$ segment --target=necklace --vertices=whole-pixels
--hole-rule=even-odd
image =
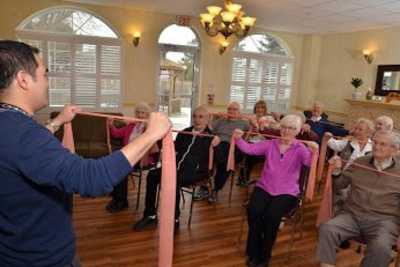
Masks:
[[[2,109],[18,112],[24,114],[25,116],[32,117],[31,115],[24,110],[14,105],[6,103],[0,103],[0,109]]]

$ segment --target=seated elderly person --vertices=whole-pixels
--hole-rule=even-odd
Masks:
[[[320,143],[325,133],[325,132],[329,132],[336,136],[344,136],[348,135],[348,131],[338,124],[328,120],[328,116],[322,112],[322,104],[318,102],[314,102],[312,113],[304,112],[307,119],[306,122],[309,126],[304,126],[304,130],[308,131],[309,128],[316,133],[319,137],[319,141]]]
[[[398,152],[400,145],[400,139],[397,134],[389,131],[377,131],[373,137],[373,143],[372,154],[355,160],[354,163],[360,164],[374,170],[365,169],[351,164],[341,175],[334,177],[335,188],[345,188],[351,184],[351,189],[343,206],[343,210],[332,219],[320,226],[319,231],[319,242],[317,250],[317,255],[323,267],[335,266],[337,247],[342,241],[354,238],[362,238],[366,243],[367,248],[360,266],[367,267],[386,267],[390,265],[392,248],[399,236],[400,216],[400,179],[389,174],[400,175],[400,163],[394,160],[394,155]],[[340,158],[336,156],[332,161],[337,168],[341,169],[343,165]]]
[[[111,136],[115,138],[121,138],[124,146],[129,143],[144,132],[146,125],[144,122],[140,122],[130,123],[120,128],[116,128],[113,123],[113,121],[109,121],[109,127]],[[113,192],[111,193],[112,199],[106,207],[106,210],[112,213],[118,212],[124,209],[128,208],[128,179],[127,177],[115,186]],[[146,102],[142,102],[135,106],[135,117],[141,119],[148,119],[151,111],[150,107]]]
[[[359,118],[355,124],[351,132],[352,135],[347,138],[341,139],[340,140],[332,138],[328,141],[327,145],[335,152],[339,153],[341,159],[348,161],[342,170],[346,170],[351,164],[351,162],[358,158],[366,155],[372,152],[372,143],[371,138],[374,131],[374,126],[373,122],[369,120],[364,118]],[[340,209],[343,204],[343,202],[347,197],[348,192],[349,188],[335,191],[335,210]]]
[[[304,114],[307,120],[311,120],[312,121],[317,122],[321,120],[328,120],[328,115],[322,111],[323,107],[322,103],[317,101],[316,100],[313,104],[312,108],[313,109],[304,111]]]
[[[280,136],[280,124],[272,117],[267,116],[259,118],[259,127],[258,132],[261,134],[265,134],[269,135]],[[301,119],[302,125],[302,129],[299,134],[297,134],[296,138],[302,140],[314,141],[318,141],[318,135],[307,127],[305,131],[303,128],[305,121],[305,116],[301,113],[294,113],[291,115],[296,115]],[[264,156],[246,156],[246,163],[245,174],[241,174],[245,177],[243,178],[244,182],[248,181],[252,170],[255,165],[260,162],[264,162]],[[252,135],[247,138],[250,143],[255,143],[266,139],[270,139],[272,138],[267,138],[261,135]]]
[[[188,132],[193,132],[193,135],[178,133],[175,143],[177,174],[176,206],[175,209],[175,228],[179,227],[179,220],[180,212],[179,208],[180,200],[180,187],[191,185],[198,181],[208,177],[209,148],[213,138],[207,136],[195,135],[200,133],[211,134],[211,132],[207,125],[209,116],[206,108],[200,106],[194,110],[193,117],[193,126],[182,130]],[[133,226],[134,230],[139,231],[151,226],[157,225],[157,216],[156,205],[157,191],[161,178],[161,167],[150,171],[147,177],[144,217]]]
[[[239,103],[235,102],[231,102],[228,106],[227,111],[227,117],[218,119],[212,123],[212,130],[214,134],[218,136],[219,140],[213,144],[215,147],[215,155],[214,160],[216,167],[216,173],[214,179],[214,188],[212,193],[207,200],[212,203],[217,201],[217,196],[218,192],[223,188],[229,175],[227,171],[227,163],[229,151],[230,141],[232,134],[235,129],[240,129],[244,131],[249,131],[249,125],[248,121],[240,120],[240,107]],[[235,161],[237,162],[241,160],[241,154],[239,151],[235,151]]]
[[[383,115],[375,119],[375,130],[377,131],[381,130],[392,131],[393,129],[393,120],[391,117]]]
[[[364,118],[360,118],[354,125],[351,131],[351,136],[341,139],[330,138],[327,144],[329,148],[340,155],[341,159],[348,161],[344,168],[344,170],[350,166],[351,162],[358,158],[366,155],[372,152],[372,143],[371,138],[374,131],[374,126],[373,122],[369,120]],[[347,196],[350,189],[350,185],[348,188],[337,190],[334,187],[334,212],[336,213],[340,211]],[[341,249],[345,249],[350,247],[350,241],[345,241],[340,244]]]
[[[246,253],[247,253],[247,266],[268,266],[271,256],[272,248],[275,242],[277,234],[282,217],[295,207],[297,202],[300,191],[299,184],[299,179],[302,166],[310,166],[312,155],[312,150],[317,150],[318,146],[313,142],[309,142],[311,150],[295,138],[301,129],[302,122],[299,116],[295,115],[287,115],[281,120],[280,139],[276,139],[264,141],[254,144],[250,144],[240,137],[244,134],[241,130],[235,130],[235,135],[237,147],[243,152],[249,155],[264,155],[265,159],[262,175],[255,188],[250,198],[248,209],[248,222],[249,228]]]

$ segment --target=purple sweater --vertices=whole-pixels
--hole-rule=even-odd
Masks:
[[[306,146],[296,139],[292,145],[285,152],[281,158],[279,147],[279,139],[263,141],[255,144],[250,144],[242,139],[238,139],[235,143],[241,151],[250,155],[264,155],[266,160],[265,161],[261,177],[256,185],[265,191],[274,196],[286,194],[298,197],[299,193],[299,178],[302,165],[309,166],[311,165],[312,152]]]

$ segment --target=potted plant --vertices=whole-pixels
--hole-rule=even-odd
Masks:
[[[359,99],[361,96],[361,92],[358,92],[358,88],[363,84],[363,82],[361,78],[354,77],[351,79],[351,83],[354,88],[354,92],[352,94],[352,98],[355,99]]]

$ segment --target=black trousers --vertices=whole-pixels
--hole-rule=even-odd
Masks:
[[[121,182],[115,186],[111,194],[113,201],[118,202],[128,202],[128,177],[130,176],[126,176]]]
[[[214,188],[215,191],[220,191],[223,187],[228,179],[229,173],[226,171],[230,144],[227,142],[221,142],[219,145],[214,148],[215,155],[214,160],[216,167],[215,183]],[[236,163],[240,162],[243,157],[243,154],[237,149],[235,149],[235,161]]]
[[[113,201],[118,202],[128,202],[128,183],[129,175],[128,175],[119,183],[115,186],[111,194]],[[137,163],[133,168],[133,170],[138,170],[140,167],[139,163],[138,165]]]
[[[249,228],[246,252],[251,261],[258,263],[266,262],[268,264],[271,257],[272,248],[276,239],[282,217],[295,207],[297,202],[297,198],[290,195],[284,195],[272,196],[262,189],[256,186],[251,196],[247,212],[248,214],[248,224]]]
[[[156,169],[150,170],[147,177],[146,186],[145,205],[144,216],[152,216],[157,214],[156,206],[158,187],[160,183],[161,179],[161,167]],[[191,185],[197,181],[206,177],[207,173],[198,173],[190,175],[187,173],[178,172],[177,175],[176,199],[175,212],[175,218],[178,219],[180,215],[180,198],[181,196],[180,191],[181,187],[187,186]]]

